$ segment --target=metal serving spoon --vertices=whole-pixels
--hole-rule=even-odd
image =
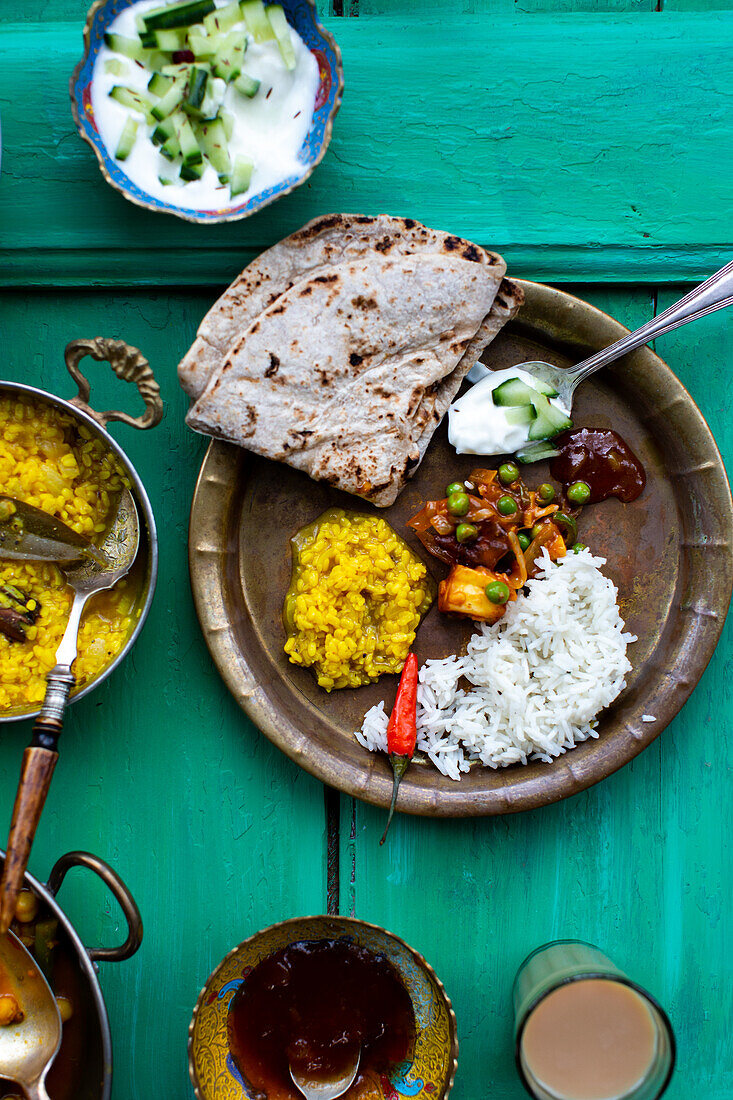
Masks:
[[[352,1059],[336,1077],[323,1079],[306,1077],[302,1072],[289,1065],[290,1075],[296,1087],[307,1100],[335,1100],[346,1092],[351,1086],[356,1078],[359,1068],[361,1056],[361,1047],[359,1047],[351,1058]]]
[[[99,549],[106,564],[88,559],[60,567],[74,595],[67,626],[56,654],[56,665],[47,675],[47,687],[43,705],[34,727],[31,745],[25,750],[11,824],[3,875],[0,884],[0,935],[8,929],[14,916],[18,895],[21,889],[33,839],[58,757],[57,744],[62,729],[64,712],[70,691],[76,682],[71,668],[77,656],[77,639],[82,612],[89,598],[97,592],[111,588],[132,568],[139,545],[139,522],[136,505],[129,490],[123,490],[110,530]]]
[[[574,392],[578,385],[599,369],[653,339],[710,313],[733,304],[733,262],[730,262],[706,281],[638,329],[572,367],[561,369],[541,361],[520,363],[517,367],[554,388],[557,392],[557,402],[569,413],[572,407]],[[546,449],[548,442],[527,446],[523,452],[529,457],[534,447]]]
[[[46,1075],[60,1047],[62,1036],[62,1023],[55,997],[36,962],[21,942],[11,931],[0,937],[0,967],[8,973],[24,1015],[23,1021],[0,1027],[0,1077],[10,1080],[22,1088],[28,1100],[50,1100],[45,1084]]]
[[[22,501],[0,494],[0,559],[36,561],[73,562],[89,556],[99,560],[99,551],[86,539],[60,520],[46,512]]]

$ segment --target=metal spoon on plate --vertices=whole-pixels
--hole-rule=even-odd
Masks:
[[[305,1071],[293,1068],[292,1063],[289,1067],[291,1077],[296,1087],[307,1100],[336,1100],[348,1090],[355,1080],[359,1069],[361,1054],[361,1046],[350,1057],[349,1063],[332,1078],[308,1077]]]
[[[733,304],[733,262],[730,262],[703,283],[638,329],[572,367],[561,369],[542,361],[520,363],[517,367],[557,390],[557,403],[570,414],[574,393],[578,385],[598,370],[638,347],[666,333],[715,311]],[[552,446],[551,441],[527,445],[519,455],[526,461],[533,461],[532,455]]]
[[[61,570],[74,593],[74,597],[66,629],[56,654],[56,665],[47,675],[47,687],[43,705],[34,726],[31,744],[24,754],[19,785],[14,806],[3,874],[0,884],[0,935],[8,929],[13,918],[33,839],[58,757],[57,744],[62,729],[64,712],[70,691],[75,683],[72,667],[77,655],[77,640],[82,613],[89,598],[97,592],[111,588],[132,568],[139,545],[139,521],[135,501],[128,489],[121,493],[114,520],[95,557],[60,565]]]
[[[50,1100],[45,1085],[46,1075],[60,1047],[62,1035],[62,1023],[55,997],[36,962],[18,938],[11,931],[0,937],[0,972],[5,970],[24,1017],[21,1021],[0,1027],[0,1076],[23,1088],[27,1100]]]

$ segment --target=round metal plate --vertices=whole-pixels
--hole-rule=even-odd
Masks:
[[[614,500],[583,510],[580,527],[581,540],[608,559],[605,569],[618,587],[622,616],[639,640],[628,649],[633,666],[625,692],[600,718],[598,739],[588,740],[549,765],[539,762],[496,770],[475,766],[459,783],[445,778],[430,764],[413,763],[401,785],[398,809],[431,816],[470,816],[532,809],[569,796],[608,776],[644,749],[676,715],[698,682],[720,636],[733,584],[733,512],[729,487],[718,449],[696,404],[669,368],[649,348],[642,348],[588,381],[576,394],[575,424],[615,428],[628,442],[647,468],[647,486],[640,498],[628,506]],[[365,752],[352,736],[367,709],[383,698],[391,709],[397,680],[390,676],[358,690],[324,693],[310,672],[287,663],[283,650],[282,606],[291,573],[290,536],[329,506],[364,509],[367,505],[285,466],[263,460],[235,446],[213,442],[205,457],[193,501],[189,540],[190,569],[197,612],[209,649],[229,689],[258,728],[298,764],[333,787],[383,807],[388,805],[392,787],[391,770],[385,755]],[[484,359],[494,369],[540,358],[564,367],[613,342],[627,331],[616,321],[582,301],[551,287],[523,282],[526,300],[518,317],[488,348]],[[433,439],[422,466],[391,508],[378,511],[426,558],[405,523],[425,499],[441,495],[446,481],[466,476],[479,460],[453,454],[444,423]],[[472,631],[472,623],[449,620],[433,607],[419,629],[415,648],[420,661],[462,651]],[[547,477],[546,464],[536,464],[525,472],[530,487]],[[437,580],[445,574],[441,564],[431,559],[428,565]]]

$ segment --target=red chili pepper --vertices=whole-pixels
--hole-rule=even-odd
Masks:
[[[388,750],[394,777],[392,798],[386,828],[379,845],[384,843],[395,809],[399,786],[413,756],[417,739],[416,716],[418,673],[418,662],[415,653],[409,653],[403,668],[392,713],[389,722],[387,732]]]

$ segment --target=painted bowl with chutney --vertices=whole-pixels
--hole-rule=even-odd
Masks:
[[[254,1100],[266,1090],[269,1100],[297,1100],[301,1096],[289,1078],[289,1065],[296,1069],[299,1057],[321,1069],[323,1077],[335,1077],[343,1067],[344,1054],[336,1054],[338,1041],[346,1044],[345,1051],[361,1048],[361,1058],[355,1081],[344,1095],[348,1100],[379,1100],[401,1094],[420,1100],[443,1100],[451,1091],[457,1067],[458,1046],[455,1014],[442,984],[427,961],[401,939],[372,924],[343,916],[316,916],[290,919],[265,929],[234,948],[211,974],[197,1001],[189,1029],[189,1070],[196,1100]]]

